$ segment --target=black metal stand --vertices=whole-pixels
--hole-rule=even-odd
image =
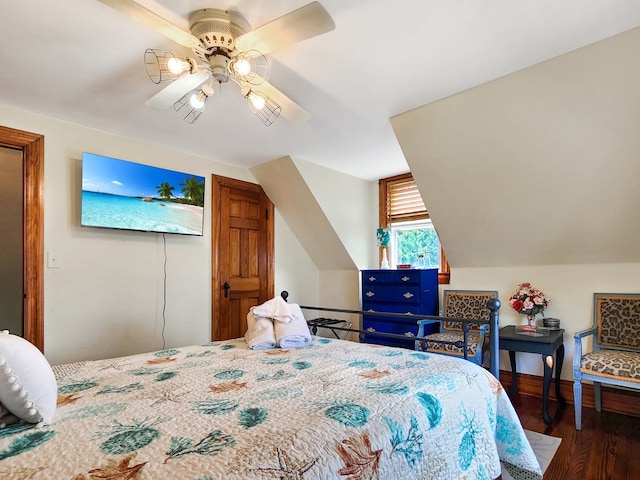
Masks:
[[[501,303],[496,297],[487,301],[487,307],[490,311],[490,320],[466,319],[452,318],[437,316],[413,314],[406,314],[356,310],[320,307],[306,306],[300,305],[300,309],[362,315],[405,318],[409,315],[416,321],[426,319],[438,321],[452,321],[461,322],[466,326],[463,345],[458,342],[439,342],[443,343],[453,343],[464,348],[465,354],[468,349],[467,339],[468,325],[473,324],[490,324],[490,371],[499,381],[499,310]],[[345,331],[358,333],[361,342],[365,335],[372,335],[393,338],[401,338],[407,340],[407,336],[388,333],[363,331],[358,329],[346,328],[337,326],[341,319],[322,318],[306,321],[315,336],[318,327],[326,327],[331,329],[337,337],[336,331]],[[286,301],[289,295],[288,291],[282,291],[281,296]],[[413,337],[412,340],[420,341],[422,337]]]

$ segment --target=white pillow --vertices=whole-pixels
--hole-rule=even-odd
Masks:
[[[23,338],[12,334],[5,330],[0,333],[0,403],[15,416],[27,422],[34,423],[50,423],[54,416],[57,400],[57,383],[51,367],[42,353],[32,344]]]

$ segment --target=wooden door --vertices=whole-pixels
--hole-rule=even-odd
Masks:
[[[247,328],[246,316],[251,306],[261,304],[274,296],[274,208],[272,203],[258,184],[212,175],[212,328],[211,332],[212,340],[222,340],[244,336]]]
[[[23,190],[24,219],[23,232],[24,306],[23,311],[24,337],[44,352],[44,219],[44,136],[37,134],[0,126],[0,146],[22,150],[24,179]]]

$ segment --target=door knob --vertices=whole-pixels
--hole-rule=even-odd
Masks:
[[[224,291],[224,297],[227,298],[228,298],[228,293],[231,287],[232,286],[228,283],[230,282],[225,281],[223,285]]]

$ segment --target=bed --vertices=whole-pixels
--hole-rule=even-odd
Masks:
[[[503,465],[515,479],[542,479],[539,466],[517,416],[501,384],[487,370],[462,359],[397,348],[315,336],[307,348],[249,350],[243,338],[55,367],[58,398],[52,421],[39,428],[30,423],[19,423],[0,428],[0,479],[144,480],[151,479],[209,480],[216,479],[497,479]]]

